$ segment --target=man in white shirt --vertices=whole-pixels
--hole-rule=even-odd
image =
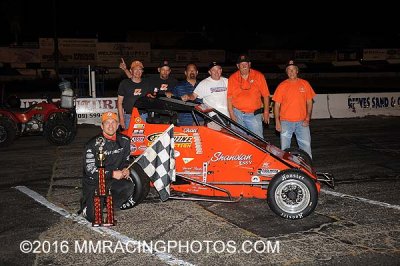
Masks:
[[[181,97],[182,101],[195,100],[196,98],[203,99],[204,103],[226,115],[229,117],[229,113],[227,107],[227,93],[228,79],[222,76],[222,68],[220,63],[216,62],[212,62],[209,66],[208,72],[210,76],[200,82],[194,90],[192,94],[186,94]]]

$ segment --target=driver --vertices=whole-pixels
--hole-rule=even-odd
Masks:
[[[98,190],[98,157],[99,147],[102,146],[105,156],[104,164],[105,170],[105,175],[106,191],[110,190],[113,197],[113,202],[114,208],[118,208],[125,209],[133,207],[132,195],[134,191],[134,184],[129,175],[129,170],[125,168],[129,165],[130,147],[130,139],[117,131],[119,124],[119,120],[117,114],[113,112],[104,112],[101,117],[101,123],[102,133],[92,138],[85,144],[84,159],[84,176],[82,181],[83,195],[82,205],[81,209],[84,217],[92,223],[94,216],[93,200],[96,188]]]

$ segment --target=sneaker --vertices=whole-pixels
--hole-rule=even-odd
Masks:
[[[120,210],[126,210],[134,207],[136,203],[133,199],[132,196],[126,201],[126,202],[121,205]]]

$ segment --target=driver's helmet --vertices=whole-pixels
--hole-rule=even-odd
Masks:
[[[11,108],[20,108],[21,106],[21,101],[19,97],[15,95],[10,95],[7,99],[7,105]]]

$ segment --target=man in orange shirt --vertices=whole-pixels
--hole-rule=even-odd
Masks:
[[[269,95],[270,95],[266,80],[264,76],[261,72],[251,69],[251,61],[247,55],[240,55],[237,61],[237,66],[238,70],[230,76],[228,80],[227,97],[228,111],[231,119],[237,122],[262,138],[263,138],[263,126],[262,122],[269,123]]]
[[[311,148],[311,139],[309,125],[311,117],[313,105],[313,99],[315,93],[310,84],[305,80],[298,77],[298,66],[291,60],[286,67],[287,79],[279,84],[272,99],[275,101],[274,109],[275,113],[276,129],[280,133],[281,149],[284,150],[290,147],[293,133],[296,135],[296,139],[300,149],[304,150],[306,152],[312,157]]]

